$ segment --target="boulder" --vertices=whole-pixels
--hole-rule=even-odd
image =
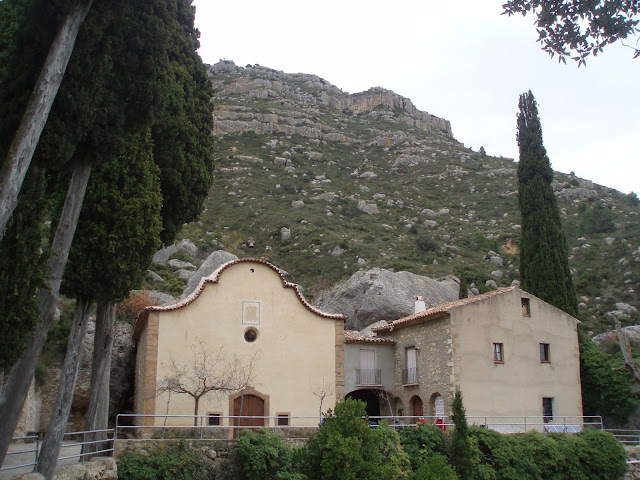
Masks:
[[[344,328],[359,330],[377,321],[384,320],[391,321],[414,313],[414,300],[417,295],[423,296],[428,307],[458,299],[459,282],[455,277],[449,276],[439,280],[406,272],[393,272],[382,269],[376,268],[369,270],[362,270],[355,273],[344,283],[322,294],[314,305],[321,310],[330,313],[341,313],[349,317]]]
[[[165,281],[163,278],[154,272],[148,269],[147,274],[147,279],[152,282],[158,285],[162,285]]]
[[[498,288],[498,286],[494,280],[490,279],[485,282],[486,287],[490,289],[491,290],[497,290]]]
[[[429,219],[436,219],[440,217],[440,214],[430,209],[425,209],[421,211],[421,215],[423,215],[427,217]]]
[[[155,263],[166,265],[172,255],[178,251],[178,247],[175,245],[170,245],[169,247],[163,248],[154,254],[152,261]]]
[[[191,240],[187,239],[183,239],[176,245],[178,249],[184,251],[192,258],[198,255],[198,248]]]
[[[291,231],[290,229],[286,227],[282,227],[280,231],[281,235],[281,240],[284,242],[289,241],[291,238]]]
[[[304,208],[305,204],[302,200],[296,200],[291,202],[293,203],[291,204],[294,209],[300,209]]]
[[[496,255],[497,256],[493,256],[488,260],[494,265],[499,266],[503,266],[503,259],[500,257]]]
[[[200,279],[211,274],[219,267],[225,263],[237,259],[238,257],[230,253],[220,250],[218,250],[209,255],[200,267],[189,280],[181,296],[182,299],[194,291],[199,283]]]
[[[183,269],[188,270],[196,270],[196,266],[189,262],[179,260],[175,259],[170,259],[167,263],[169,266],[177,270]]]

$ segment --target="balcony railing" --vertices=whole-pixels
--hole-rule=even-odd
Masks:
[[[416,384],[418,383],[418,379],[417,368],[409,368],[407,369],[403,369],[403,384],[406,385],[412,384]]]
[[[357,381],[357,385],[361,386],[376,385],[381,385],[381,369],[356,369]]]

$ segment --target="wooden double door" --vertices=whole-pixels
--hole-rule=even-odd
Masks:
[[[246,395],[242,395],[234,399],[234,426],[241,427],[234,429],[234,438],[236,438],[241,430],[249,428],[253,430],[259,429],[265,425],[265,419],[263,418],[265,415],[264,399],[261,398],[255,395],[248,394]]]

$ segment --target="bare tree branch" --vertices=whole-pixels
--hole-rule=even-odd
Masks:
[[[323,402],[326,397],[334,394],[335,386],[331,383],[325,386],[325,381],[323,376],[321,385],[312,385],[310,378],[309,381],[310,388],[312,393],[320,399],[319,410],[319,418],[322,419],[322,408]]]
[[[218,394],[242,391],[250,386],[257,353],[247,360],[243,357],[236,354],[226,356],[222,346],[215,352],[211,352],[204,341],[197,339],[190,347],[192,354],[192,359],[179,363],[171,352],[169,362],[160,364],[166,374],[160,378],[157,390],[157,395],[167,392],[182,395],[190,395],[194,400],[194,426],[197,426],[197,418],[200,399],[211,392]]]
[[[629,370],[635,382],[640,384],[640,371],[634,366],[633,357],[630,346],[628,337],[627,337],[626,333],[622,330],[620,321],[616,321],[615,325],[618,337],[618,341],[623,354],[624,362],[623,367]]]

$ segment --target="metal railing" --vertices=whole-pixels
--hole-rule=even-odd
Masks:
[[[84,462],[85,458],[91,456],[113,456],[115,437],[115,429],[103,429],[97,430],[74,432],[68,432],[64,434],[63,441],[58,458],[58,461],[79,458],[80,462]],[[17,450],[11,450],[7,452],[4,464],[0,467],[0,471],[16,470],[22,468],[33,467],[33,472],[38,462],[41,444],[39,436],[12,437],[12,441],[36,440],[33,448],[28,448]],[[22,454],[33,454],[34,461],[15,465],[7,465],[7,457]],[[105,444],[99,446],[97,450],[89,452],[83,452],[85,445],[94,445]],[[93,439],[94,434],[103,438]],[[71,453],[70,450],[77,450],[79,453]]]
[[[318,416],[306,416],[286,417],[287,424],[284,424],[285,417],[279,416],[232,416],[216,415],[216,424],[209,425],[209,414],[195,415],[151,415],[121,414],[116,417],[115,435],[117,439],[128,436],[139,437],[149,437],[159,439],[177,438],[222,439],[229,439],[235,437],[240,430],[266,428],[282,433],[287,437],[309,437],[314,433],[322,422],[322,418]]]
[[[640,445],[640,430],[630,429],[603,429],[606,431],[614,435],[622,444],[627,445]]]
[[[418,379],[417,368],[406,368],[408,369],[403,369],[403,384],[406,385],[416,384],[418,383]]]
[[[35,435],[29,435],[27,436],[13,437],[11,441],[35,441],[35,448],[29,449],[18,450],[8,451],[6,454],[5,461],[0,467],[0,471],[12,470],[22,468],[29,467],[33,467],[37,464],[38,458],[38,454],[40,446],[40,441],[39,436]],[[29,454],[34,453],[34,462],[30,463],[7,466],[5,466],[6,460],[12,458],[10,457],[14,455]]]
[[[381,369],[356,369],[357,385],[360,386],[377,386],[381,385]]]
[[[236,437],[239,430],[266,428],[282,433],[287,437],[307,437],[313,434],[322,423],[324,419],[317,416],[288,417],[288,425],[279,424],[283,417],[273,416],[216,416],[216,425],[208,425],[208,415],[147,415],[123,414],[117,416],[116,427],[116,437],[121,439],[121,435],[137,437],[149,437],[161,439],[170,438],[230,439]],[[535,416],[467,416],[467,423],[505,433],[522,433],[532,430],[543,432],[556,432],[575,433],[588,426],[603,430],[602,418],[598,416],[555,416],[551,422],[545,422],[542,415]],[[425,423],[434,424],[444,429],[454,426],[448,416],[412,416],[370,416],[369,421],[373,427],[384,420],[393,428],[399,429]]]

